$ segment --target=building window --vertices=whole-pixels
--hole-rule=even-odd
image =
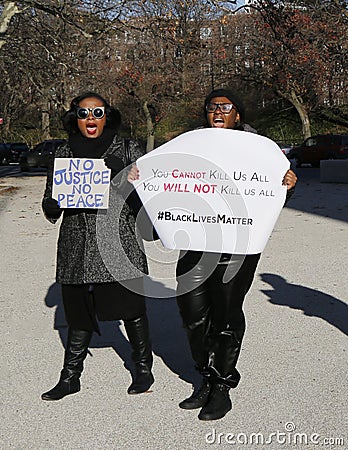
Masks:
[[[212,29],[208,27],[205,27],[200,29],[200,39],[202,40],[206,40],[211,39],[212,35]]]

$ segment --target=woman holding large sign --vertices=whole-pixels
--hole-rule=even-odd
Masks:
[[[123,320],[129,341],[133,350],[132,355],[136,368],[134,380],[127,390],[130,395],[148,391],[154,380],[151,370],[153,358],[144,298],[142,290],[142,275],[147,272],[146,258],[138,243],[135,228],[135,219],[129,206],[124,200],[125,193],[131,190],[131,175],[121,170],[143,154],[137,142],[124,140],[116,134],[122,120],[119,111],[112,107],[99,94],[88,92],[73,99],[70,108],[63,117],[63,125],[68,134],[68,141],[56,151],[55,162],[68,160],[68,165],[57,170],[57,164],[48,168],[47,182],[42,205],[46,218],[53,224],[63,215],[58,242],[56,281],[61,284],[65,314],[68,325],[68,334],[63,367],[58,384],[51,390],[42,394],[42,400],[57,400],[80,390],[80,378],[93,331],[100,333],[97,320]],[[106,227],[97,228],[107,214],[98,214],[98,207],[102,205],[102,195],[82,194],[90,191],[92,184],[103,185],[110,168],[112,180],[110,192],[113,196],[113,210],[119,211],[115,217],[111,215]],[[52,195],[53,185],[61,187],[62,183],[73,188],[69,194],[61,193],[54,199]],[[112,271],[105,261],[108,257],[114,265]],[[104,170],[94,170],[104,160]],[[77,201],[72,195],[74,191],[78,191]],[[64,209],[59,206],[64,203]]]
[[[240,375],[236,367],[245,330],[245,319],[243,309],[244,298],[251,286],[258,262],[261,254],[240,255],[207,253],[209,252],[185,251],[180,254],[177,269],[177,300],[180,312],[187,334],[191,351],[196,367],[203,377],[202,387],[178,405],[184,409],[202,408],[198,416],[202,420],[213,420],[222,418],[232,407],[229,392],[230,388],[235,388],[239,383]],[[255,131],[244,124],[244,108],[239,98],[231,90],[219,89],[213,91],[206,97],[204,106],[208,127]],[[296,176],[290,169],[284,176],[283,183],[287,188],[289,198],[297,180]],[[217,153],[219,147],[219,141],[212,150]]]

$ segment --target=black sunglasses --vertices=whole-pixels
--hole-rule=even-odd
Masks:
[[[103,106],[101,107],[88,108],[82,107],[78,107],[76,110],[76,114],[78,119],[87,119],[89,115],[90,111],[95,119],[101,119],[104,117],[105,113],[105,107]]]

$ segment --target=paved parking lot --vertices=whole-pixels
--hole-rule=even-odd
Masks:
[[[348,449],[348,396],[347,387],[348,297],[347,275],[348,237],[348,184],[320,184],[318,169],[302,168],[297,171],[300,179],[294,198],[282,212],[261,260],[255,281],[246,301],[247,330],[238,367],[242,375],[240,386],[232,392],[233,410],[221,421],[199,422],[196,411],[182,411],[176,405],[191,392],[191,385],[196,379],[174,297],[174,271],[176,254],[152,245],[147,246],[153,282],[148,285],[149,292],[163,293],[163,298],[149,298],[147,302],[154,350],[154,373],[156,380],[151,394],[128,396],[126,392],[131,376],[124,366],[130,363],[130,351],[121,322],[104,323],[102,337],[93,339],[82,378],[82,391],[57,402],[42,402],[40,394],[54,385],[61,369],[66,328],[58,286],[54,282],[57,229],[43,218],[40,207],[45,180],[44,172],[37,171],[23,176],[15,165],[0,170],[0,237],[1,367],[0,448],[29,450],[92,449],[104,450],[151,449],[199,450],[215,448],[262,449]]]

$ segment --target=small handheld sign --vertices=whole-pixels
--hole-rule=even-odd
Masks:
[[[110,178],[111,170],[106,167],[104,161],[100,159],[66,158],[56,158],[54,163],[53,182],[53,191],[52,195],[58,202],[61,208],[79,208],[108,209]]]

